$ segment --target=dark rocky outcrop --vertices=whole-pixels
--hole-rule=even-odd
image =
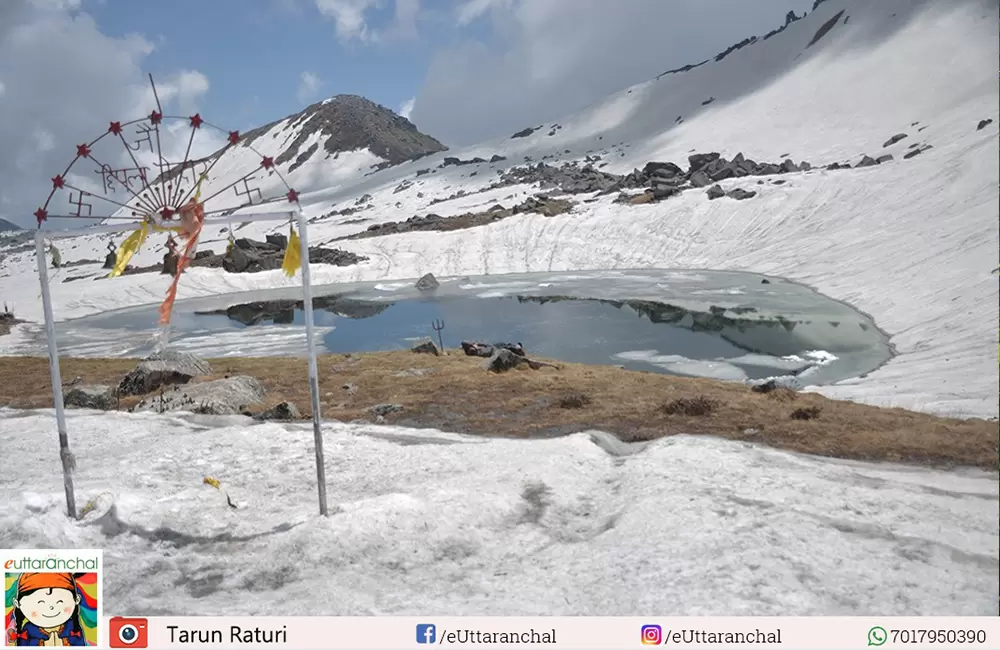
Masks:
[[[205,361],[191,354],[173,351],[165,351],[148,356],[139,362],[137,366],[122,379],[118,386],[118,394],[122,396],[143,395],[169,385],[188,383],[192,378],[211,374],[211,366]]]
[[[909,136],[905,133],[898,133],[892,137],[883,144],[883,148],[887,148]]]
[[[510,208],[497,204],[484,212],[468,213],[447,217],[432,213],[422,216],[416,215],[402,222],[386,222],[369,226],[367,230],[340,238],[341,239],[361,239],[409,232],[438,231],[450,231],[471,228],[489,224],[518,214],[535,213],[550,217],[571,211],[573,203],[564,199],[558,199],[538,194]]]
[[[428,339],[413,346],[410,350],[414,353],[421,354],[430,354],[434,356],[441,356],[441,351],[437,344]]]
[[[842,10],[821,26],[814,35],[808,44],[807,48],[815,44],[827,34],[839,21],[845,10]]]
[[[302,419],[302,416],[295,404],[287,401],[283,401],[254,416],[254,419],[260,421],[292,421]]]
[[[993,123],[993,119],[988,119],[982,120],[978,123],[976,131],[977,130],[978,131],[982,130],[988,126],[989,125]]]
[[[525,356],[525,351],[521,343],[512,343],[500,342],[491,344],[487,343],[471,341],[462,341],[460,345],[467,356],[473,356],[487,358],[492,357],[497,350],[505,350],[518,356]]]
[[[511,139],[523,138],[532,135],[536,131],[542,128],[542,125],[537,127],[529,127],[517,132],[511,136]]]
[[[114,387],[104,385],[76,385],[64,392],[64,405],[97,410],[114,410],[117,405],[117,398]]]
[[[903,155],[903,159],[910,159],[934,147],[931,145],[926,145],[921,147],[915,148]]]
[[[420,291],[430,291],[437,288],[441,285],[432,273],[427,273],[418,279],[414,286]]]
[[[250,376],[234,376],[220,379],[182,386],[175,386],[158,394],[148,396],[137,404],[132,410],[161,412],[176,411],[185,411],[203,414],[220,415],[244,413],[249,405],[260,403],[266,396],[266,391],[260,381]]]

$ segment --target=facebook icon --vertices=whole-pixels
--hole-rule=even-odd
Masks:
[[[436,629],[434,624],[417,624],[416,629],[416,642],[419,644],[434,644],[436,640]]]

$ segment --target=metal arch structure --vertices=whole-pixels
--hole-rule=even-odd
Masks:
[[[70,450],[63,400],[61,373],[45,248],[46,240],[130,231],[147,223],[167,227],[177,226],[180,208],[192,199],[222,154],[242,142],[239,131],[226,131],[205,121],[199,114],[187,117],[164,116],[153,79],[149,76],[157,108],[149,116],[127,122],[111,122],[107,131],[90,142],[76,146],[76,155],[63,172],[52,178],[52,188],[43,205],[34,213],[38,226],[34,237],[45,324],[54,405],[57,424],[67,509],[70,518],[78,519],[73,479],[75,460]],[[199,202],[204,205],[234,187],[237,196],[247,196],[248,202],[238,206],[206,211],[202,227],[253,221],[296,221],[298,225],[310,389],[320,515],[327,516],[328,510],[319,394],[307,223],[297,193],[276,168],[273,158],[263,155],[248,143],[242,144],[260,157],[259,166]],[[191,131],[183,160],[172,163],[163,156],[160,126],[166,120],[186,120]],[[209,163],[189,158],[196,134],[203,126],[226,134],[227,145]],[[236,185],[242,182],[244,186],[261,170],[276,175],[287,192],[282,196],[265,200],[257,188],[258,203],[254,203],[251,190],[242,195]],[[134,167],[116,169],[94,157],[93,146],[109,136],[120,141]],[[76,165],[85,160],[96,166],[104,189],[103,196],[72,185],[67,178]],[[128,222],[111,225],[105,224],[68,229],[41,229],[47,219],[83,219]],[[152,181],[134,154],[146,142],[156,158],[159,174]],[[50,204],[63,191],[69,192],[69,204],[76,207],[76,214],[49,214]],[[289,210],[238,214],[245,207],[287,202]],[[106,190],[113,187],[123,189],[127,197],[125,201],[107,198]],[[115,209],[107,215],[94,214],[94,203],[99,200]],[[125,139],[125,129],[135,125],[138,137],[133,148]],[[185,183],[184,172],[191,169],[191,183]],[[196,174],[199,164],[203,169]]]

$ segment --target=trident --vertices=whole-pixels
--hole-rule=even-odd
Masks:
[[[439,346],[443,353],[444,349],[441,332],[445,326],[443,320],[435,319],[432,323],[432,328],[437,332],[439,340]]]

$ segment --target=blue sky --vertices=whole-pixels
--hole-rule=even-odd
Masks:
[[[153,43],[156,49],[144,59],[143,71],[154,74],[154,79],[181,70],[198,70],[210,79],[211,89],[200,103],[207,115],[226,116],[225,124],[245,130],[301,110],[299,91],[302,72],[309,72],[319,78],[320,86],[307,102],[315,101],[338,93],[361,95],[395,110],[419,91],[435,48],[450,36],[447,29],[425,22],[420,39],[402,39],[376,46],[337,38],[334,20],[323,16],[314,3],[294,0],[204,0],[198,3],[142,0],[85,0],[82,8],[93,16],[104,33],[115,38],[138,32]],[[365,19],[373,29],[383,28],[392,22],[394,10],[389,2],[372,8]],[[489,41],[489,33],[480,21],[463,30],[462,37]],[[424,10],[453,3],[424,1]]]

